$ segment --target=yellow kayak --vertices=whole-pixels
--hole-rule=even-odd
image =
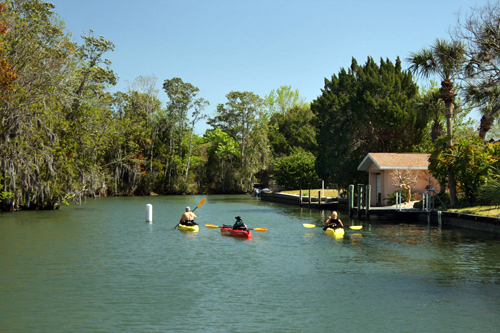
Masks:
[[[330,228],[328,228],[323,232],[326,234],[332,236],[338,237],[342,237],[343,236],[345,232],[343,228],[338,228],[334,229]]]
[[[180,224],[179,223],[178,228],[183,231],[197,232],[199,231],[199,227],[198,225],[188,226]]]

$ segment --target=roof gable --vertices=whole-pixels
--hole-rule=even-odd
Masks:
[[[405,169],[409,167],[413,169],[420,170],[428,170],[429,160],[430,154],[424,153],[368,153],[358,167],[358,171],[368,171],[372,163],[376,165],[379,170]]]

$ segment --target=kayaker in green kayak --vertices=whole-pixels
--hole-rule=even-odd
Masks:
[[[336,217],[338,217],[338,215],[336,211],[333,211],[331,217],[330,215],[327,221],[326,222],[326,226],[322,229],[325,230],[328,228],[336,229],[338,228],[342,228],[344,227],[342,221]]]
[[[180,224],[188,226],[199,225],[193,220],[197,218],[197,216],[196,216],[193,211],[192,213],[189,206],[187,206],[185,210],[186,210],[184,214],[182,216],[179,223]]]
[[[240,216],[236,216],[238,217],[235,217],[236,221],[233,226],[233,230],[245,230],[249,229],[247,227],[242,220]]]

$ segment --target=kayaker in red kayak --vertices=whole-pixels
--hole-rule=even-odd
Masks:
[[[180,224],[189,226],[198,225],[195,221],[194,223],[194,219],[195,219],[198,217],[194,214],[195,213],[190,211],[190,207],[188,206],[186,207],[186,211],[182,216],[179,223]]]
[[[236,221],[233,226],[233,230],[245,230],[249,229],[247,227],[242,220],[240,216],[236,216],[238,217],[235,217]]]
[[[328,228],[336,229],[338,228],[342,228],[344,227],[342,221],[336,217],[338,217],[338,215],[336,211],[332,211],[332,216],[329,216],[328,220],[326,222],[326,226],[322,229],[325,230]]]

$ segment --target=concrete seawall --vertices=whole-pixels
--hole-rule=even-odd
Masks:
[[[371,209],[369,220],[402,221],[409,221],[431,223],[438,226],[439,224],[476,230],[496,233],[500,234],[500,219],[496,217],[489,217],[469,214],[441,211],[425,211],[418,209],[404,209],[400,211],[393,209]],[[362,219],[366,218],[363,213]]]
[[[454,212],[450,212],[442,211],[441,214],[441,219],[443,224],[446,225],[490,232],[499,233],[500,235],[500,218],[496,217],[490,217],[468,214],[458,213]],[[427,214],[430,214],[431,221],[436,222],[439,220],[438,211],[433,211],[429,213],[421,213],[418,220],[425,221],[429,220]]]
[[[311,201],[309,202],[309,196],[302,196],[302,198],[298,195],[287,194],[283,193],[260,193],[261,200],[271,202],[287,204],[298,206],[307,207],[314,209],[331,209],[333,210],[338,209],[338,198],[334,197],[321,197],[321,200],[319,201],[317,196],[315,197],[311,196]]]
[[[433,211],[429,212],[413,208],[405,208],[401,210],[397,210],[391,207],[375,207],[370,209],[368,218],[365,214],[364,208],[361,212],[361,219],[369,220],[388,221],[400,221],[429,222],[433,224],[439,224],[489,232],[500,234],[500,218],[496,217],[490,217],[460,213],[441,211],[443,212]],[[261,193],[261,200],[271,202],[287,204],[296,206],[309,207],[312,209],[337,210],[344,212],[348,212],[347,200],[335,198],[329,198],[329,200],[324,200],[318,207],[318,197],[311,197],[311,203],[309,203],[309,197],[302,197],[302,203],[299,196],[281,193]],[[358,214],[355,207],[354,215]]]

